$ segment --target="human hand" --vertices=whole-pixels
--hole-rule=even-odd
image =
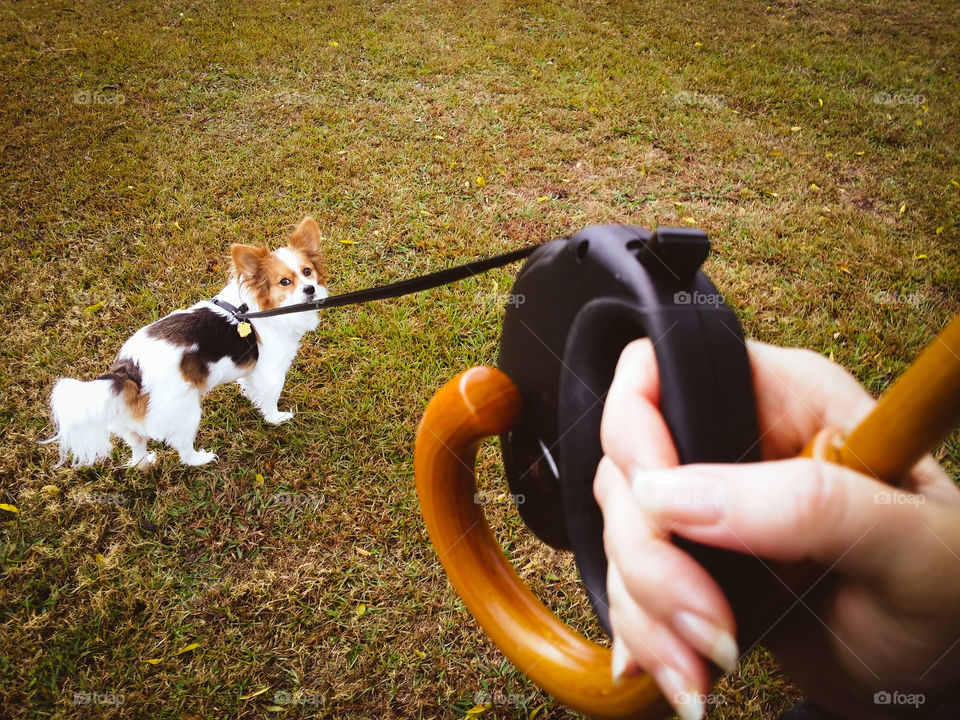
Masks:
[[[795,457],[822,427],[850,430],[874,407],[875,401],[844,369],[817,354],[751,342],[748,347],[758,407],[762,463],[678,466],[677,452],[659,409],[659,379],[651,343],[642,339],[625,347],[607,398],[601,432],[605,455],[598,469],[594,491],[604,516],[615,678],[645,670],[652,674],[683,720],[701,718],[712,678],[708,659],[727,671],[739,660],[733,613],[719,585],[692,557],[669,542],[672,533],[703,544],[752,554],[771,561],[794,562],[811,559],[830,570],[830,582],[800,602],[762,638],[783,668],[812,700],[843,718],[888,718],[916,708],[882,703],[884,692],[929,702],[960,677],[960,490],[931,457],[923,459],[897,489],[838,465]]]

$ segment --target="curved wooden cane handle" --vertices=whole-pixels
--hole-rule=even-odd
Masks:
[[[511,380],[499,370],[477,366],[454,377],[431,399],[418,430],[415,453],[415,476],[421,511],[431,539],[449,578],[470,612],[515,666],[541,688],[572,709],[600,718],[662,718],[669,711],[653,680],[647,674],[627,679],[617,686],[611,682],[609,649],[590,641],[563,624],[527,588],[501,550],[486,521],[481,504],[475,501],[476,488],[474,468],[478,445],[486,437],[508,431],[521,417],[521,396]]]

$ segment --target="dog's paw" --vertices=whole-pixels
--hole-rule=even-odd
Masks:
[[[188,455],[181,454],[181,462],[190,466],[197,466],[209,463],[218,459],[218,456],[214,453],[204,450],[197,450]]]
[[[275,424],[279,424],[293,418],[294,413],[289,411],[282,412],[278,411],[276,412],[267,414],[263,417],[268,423]]]
[[[139,470],[146,470],[155,464],[157,460],[156,452],[150,451],[138,461],[133,458],[128,461],[127,466]]]

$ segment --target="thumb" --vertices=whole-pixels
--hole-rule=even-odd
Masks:
[[[700,543],[787,562],[811,559],[836,569],[847,576],[868,579],[888,574],[897,557],[905,554],[910,545],[908,538],[921,524],[925,497],[900,491],[867,476],[831,463],[806,458],[781,461],[734,465],[689,465],[671,469],[639,470],[632,474],[634,496],[642,507],[660,521],[664,529]]]

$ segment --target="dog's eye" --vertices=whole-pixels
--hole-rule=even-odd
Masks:
[[[282,278],[279,283],[282,286],[288,286],[291,284],[291,280],[288,278]]]
[[[310,276],[312,271],[310,267],[305,267],[303,270],[303,274],[306,278]]]

